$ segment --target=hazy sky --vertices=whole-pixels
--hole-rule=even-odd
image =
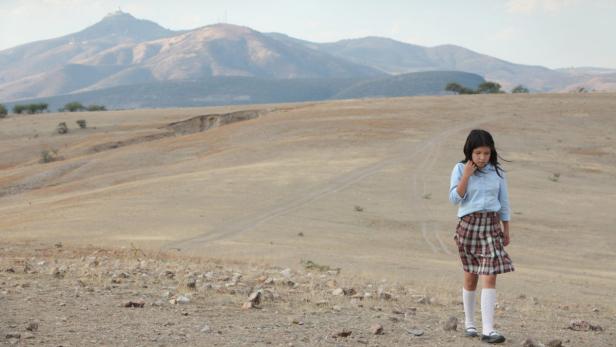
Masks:
[[[430,1],[400,0],[313,0],[309,1],[255,0],[229,0],[223,1],[187,0],[0,0],[0,50],[33,41],[61,36],[78,31],[101,20],[106,14],[120,8],[138,18],[149,19],[169,29],[190,29],[219,22],[225,22],[247,26],[262,32],[282,32],[294,37],[319,42],[329,42],[341,39],[371,36],[384,36],[405,42],[427,46],[454,44],[515,63],[547,66],[551,68],[578,66],[590,66],[616,68],[616,27],[612,23],[616,23],[616,0],[440,0]]]

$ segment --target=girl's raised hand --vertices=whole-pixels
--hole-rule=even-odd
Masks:
[[[463,175],[467,177],[470,177],[476,171],[478,167],[477,166],[472,160],[468,160],[464,167],[463,171]]]

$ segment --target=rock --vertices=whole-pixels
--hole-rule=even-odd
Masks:
[[[382,335],[383,333],[383,326],[380,324],[376,323],[372,325],[370,329],[371,333],[375,335]]]
[[[446,331],[456,331],[457,329],[458,320],[456,317],[452,316],[450,316],[445,323],[444,322],[443,329]]]
[[[524,294],[520,294],[518,297],[518,299],[526,299],[526,295]]]
[[[546,345],[546,347],[562,347],[562,341],[559,339],[552,339],[554,340],[550,340]]]
[[[156,301],[152,303],[152,306],[154,306],[158,307],[163,306],[164,302],[161,300],[160,299],[156,300]]]
[[[377,296],[382,300],[390,300],[392,299],[392,295],[384,290],[383,287],[379,287],[379,288],[376,292]]]
[[[340,331],[335,333],[332,337],[334,338],[343,337],[347,337],[351,335],[352,333],[352,331],[347,329],[344,329]]]
[[[337,288],[338,285],[336,280],[334,279],[329,279],[326,283],[327,287],[330,288]]]
[[[343,292],[345,296],[352,296],[358,293],[356,291],[354,288],[343,288]]]
[[[66,267],[64,266],[60,266],[62,267],[54,267],[51,271],[51,275],[55,277],[56,278],[64,278],[66,271]]]
[[[391,322],[396,323],[400,321],[400,319],[398,317],[394,316],[390,316],[389,319]]]
[[[27,332],[23,334],[21,338],[24,339],[34,339],[35,337],[35,335],[30,332]]]
[[[21,334],[16,332],[10,332],[12,333],[7,333],[5,337],[7,338],[5,339],[19,339],[21,338]]]
[[[603,329],[601,326],[595,325],[583,320],[572,320],[568,328],[575,331],[602,331]]]
[[[36,322],[30,322],[26,328],[26,330],[31,331],[33,332],[38,330],[39,324]]]
[[[261,289],[250,294],[249,298],[248,296],[248,301],[252,303],[254,306],[258,306],[261,302]]]
[[[139,300],[133,301],[129,301],[123,304],[123,307],[132,307],[143,308],[145,304],[145,301],[141,299]]]
[[[180,295],[180,296],[176,298],[176,303],[179,304],[189,304],[190,302],[190,298],[186,296],[182,295]]]
[[[429,302],[428,298],[424,296],[423,296],[418,299],[417,299],[416,303],[421,304],[428,304]]]
[[[339,296],[344,295],[344,291],[343,288],[338,288],[332,291],[332,295]]]
[[[338,305],[334,305],[332,308],[334,311],[339,312],[343,309]]]
[[[242,306],[242,309],[249,309],[254,308],[254,304],[252,302],[248,301],[249,302],[245,302]]]
[[[527,337],[522,343],[521,347],[544,347],[544,345],[536,341],[531,337]]]
[[[211,329],[209,325],[205,324],[201,329],[200,332],[206,333],[211,331]]]
[[[304,325],[304,321],[300,318],[293,318],[292,321],[293,324],[300,325]]]
[[[407,333],[412,335],[415,336],[422,336],[424,333],[424,331],[419,329],[407,329]]]
[[[531,299],[534,305],[535,305],[539,304],[539,300],[538,298],[533,296],[532,298],[531,296]]]
[[[285,277],[288,278],[291,276],[291,269],[287,268],[279,272]]]
[[[303,237],[304,235],[304,233],[303,232],[299,232],[298,235],[298,236]]]

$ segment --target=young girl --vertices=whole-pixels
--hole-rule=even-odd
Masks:
[[[465,336],[478,337],[477,329],[474,324],[475,292],[479,276],[482,281],[481,301],[482,331],[481,341],[492,343],[503,343],[506,337],[494,330],[493,318],[496,299],[496,291],[495,287],[497,274],[514,271],[512,261],[504,249],[510,242],[509,226],[510,214],[506,179],[497,159],[497,154],[492,136],[485,130],[475,129],[470,132],[463,149],[465,159],[455,165],[451,177],[449,199],[455,205],[459,204],[458,214],[459,220],[454,238],[458,247],[464,272],[463,297],[465,316]]]

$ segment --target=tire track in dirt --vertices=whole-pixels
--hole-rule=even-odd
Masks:
[[[160,248],[167,249],[195,249],[201,244],[219,240],[240,234],[250,230],[272,219],[286,214],[300,207],[327,195],[342,190],[355,183],[380,171],[387,166],[409,161],[432,146],[436,145],[448,136],[457,132],[474,127],[482,123],[496,119],[496,116],[488,116],[473,122],[460,123],[440,132],[417,144],[415,148],[410,152],[407,144],[401,145],[393,152],[397,154],[372,164],[357,168],[347,173],[338,176],[329,181],[324,185],[315,187],[307,190],[303,193],[292,195],[282,200],[275,206],[266,211],[261,211],[236,223],[224,225],[213,232],[199,235],[194,237],[165,244]],[[428,241],[435,251],[444,246],[441,240],[438,247]],[[418,197],[416,185],[412,195]]]

